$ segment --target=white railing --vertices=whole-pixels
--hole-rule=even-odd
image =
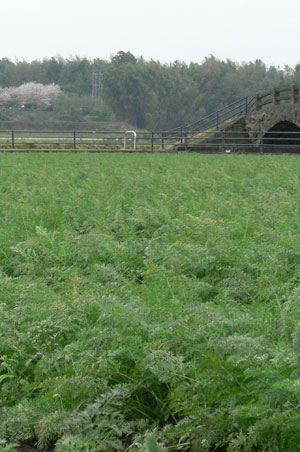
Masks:
[[[127,142],[127,135],[129,134],[133,134],[133,149],[135,152],[136,148],[136,141],[137,135],[135,131],[126,131],[124,135],[124,150],[126,150]]]

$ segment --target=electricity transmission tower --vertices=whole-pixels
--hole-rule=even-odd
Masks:
[[[105,75],[101,72],[93,72],[92,75],[92,97],[95,101],[97,100],[101,101],[102,87],[102,83],[104,76]]]

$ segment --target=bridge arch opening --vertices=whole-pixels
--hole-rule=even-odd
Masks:
[[[274,145],[295,145],[300,144],[300,127],[293,123],[289,121],[281,121],[276,124],[267,132],[265,134],[263,138],[263,144]]]

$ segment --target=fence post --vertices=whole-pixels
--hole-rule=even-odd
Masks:
[[[280,90],[279,90],[275,88],[274,90],[273,88],[273,100],[272,98],[273,105],[279,105],[280,103]]]
[[[256,94],[258,95],[255,95],[255,110],[258,111],[262,109],[261,100],[261,99],[260,95]]]
[[[185,151],[189,150],[188,149],[188,133],[189,132],[185,131],[184,137]]]
[[[154,152],[154,133],[152,130],[151,135],[151,151]]]
[[[74,131],[73,134],[73,147],[75,151],[76,149],[76,131]]]
[[[180,142],[182,145],[183,141],[183,129],[181,126],[180,133]]]
[[[292,104],[296,104],[299,103],[299,86],[295,85],[292,87],[292,91],[291,102]]]
[[[12,129],[11,135],[12,145],[12,149],[16,148],[15,147],[15,133]]]
[[[217,116],[217,125],[216,127],[218,130],[219,126],[219,112],[218,110],[216,114]]]
[[[161,149],[164,150],[164,134],[162,131],[161,145]]]
[[[263,154],[263,134],[264,136],[263,132],[261,132],[260,143],[260,153]]]
[[[248,97],[246,97],[245,100],[245,115],[249,114],[248,113]]]

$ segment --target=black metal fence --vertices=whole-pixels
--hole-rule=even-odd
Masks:
[[[171,150],[179,152],[206,152],[210,153],[219,152],[235,152],[239,153],[244,152],[253,152],[266,153],[271,152],[282,153],[286,152],[293,153],[300,153],[300,132],[283,131],[275,132],[275,131],[264,133],[260,131],[255,131],[250,134],[243,131],[206,130],[196,135],[187,132],[176,134],[158,133],[154,135],[152,148],[155,150],[158,146],[165,151]]]
[[[42,151],[93,151],[97,152],[118,151],[124,151],[124,144],[125,132],[119,132],[77,131],[30,131],[26,130],[22,131],[6,130],[0,131],[0,150],[23,151],[37,150]],[[151,133],[139,133],[137,137],[136,144],[139,148],[151,148]],[[126,151],[134,150],[134,137],[129,134],[126,138]]]
[[[263,153],[272,152],[281,153],[285,152],[300,153],[300,132],[268,132],[264,134],[260,131],[253,132],[251,136],[245,132],[236,132],[217,129],[212,131],[206,130],[196,135],[192,131],[152,132],[136,133],[136,140],[133,135],[126,135],[126,148],[124,148],[125,132],[92,132],[68,131],[64,132],[34,131],[0,131],[0,152],[100,152],[161,152],[165,153],[180,152],[205,152],[209,153],[226,152],[258,152]]]

